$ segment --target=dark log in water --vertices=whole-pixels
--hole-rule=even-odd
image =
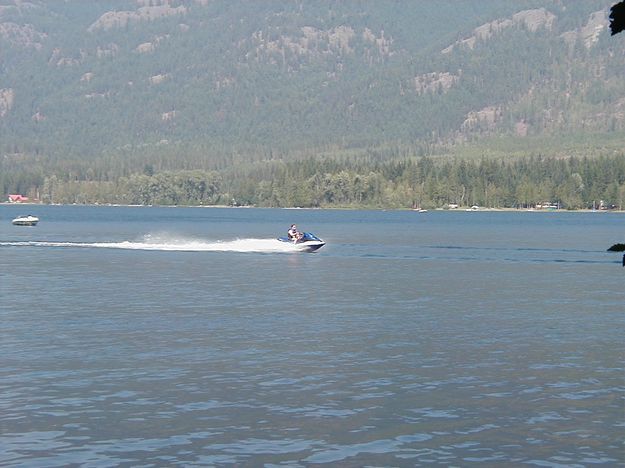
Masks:
[[[608,251],[612,251],[617,252],[625,251],[625,244],[621,243],[619,243],[612,245],[609,249],[608,247]]]

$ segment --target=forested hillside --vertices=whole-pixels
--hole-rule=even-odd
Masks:
[[[379,174],[383,165],[401,161],[409,165],[423,157],[498,159],[512,165],[519,158],[604,158],[617,164],[625,141],[625,36],[610,37],[608,27],[609,0],[529,0],[501,1],[461,0],[325,0],[259,1],[227,0],[120,0],[84,1],[4,0],[0,4],[0,193],[40,194],[54,186],[72,194],[68,187],[88,187],[101,195],[94,200],[82,192],[73,200],[110,201],[125,181],[191,170],[219,176],[221,195],[201,202],[231,199],[281,206],[297,204],[297,200],[258,194],[276,182],[275,166],[330,161],[335,169]],[[303,205],[331,205],[340,201],[308,194]],[[142,198],[145,203],[176,203],[172,197]],[[238,176],[242,167],[255,167],[244,183]],[[359,205],[365,199],[356,197],[342,202]],[[618,191],[625,179],[613,179]],[[432,194],[427,203],[443,203]]]

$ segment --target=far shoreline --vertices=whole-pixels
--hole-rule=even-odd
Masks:
[[[262,207],[250,205],[233,206],[231,205],[155,205],[100,203],[82,204],[74,203],[68,204],[25,202],[18,203],[17,202],[0,202],[0,206],[30,207],[51,206],[69,206],[96,207],[161,208],[211,208],[222,209],[226,208],[243,209],[265,209],[298,210],[312,210],[310,211],[331,210],[370,211],[412,211],[418,214],[424,214],[428,212],[518,212],[541,213],[615,213],[620,214],[625,213],[625,210],[611,209],[600,210],[594,209],[553,209],[531,208],[516,208],[504,207],[492,208],[480,207],[474,210],[470,206],[454,208],[435,208],[422,210],[411,208],[357,207],[342,206],[330,207]]]

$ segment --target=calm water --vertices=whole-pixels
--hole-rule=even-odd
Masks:
[[[178,466],[235,465],[248,466],[372,465],[381,466],[579,466],[624,464],[625,412],[624,332],[625,274],[620,254],[605,251],[612,244],[625,241],[625,215],[608,213],[368,212],[287,210],[109,207],[0,207],[0,466]],[[329,242],[315,255],[287,252],[273,240],[293,222]],[[13,227],[9,220],[28,211],[43,219],[37,227]]]

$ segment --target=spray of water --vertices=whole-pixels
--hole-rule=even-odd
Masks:
[[[278,241],[277,239],[270,239],[252,238],[223,241],[212,241],[197,239],[189,239],[179,238],[163,235],[153,235],[149,234],[136,241],[106,242],[67,242],[45,241],[32,241],[0,242],[0,247],[44,247],[67,248],[100,248],[134,250],[169,251],[208,252],[263,252],[267,253],[292,252],[299,250],[295,245]]]

